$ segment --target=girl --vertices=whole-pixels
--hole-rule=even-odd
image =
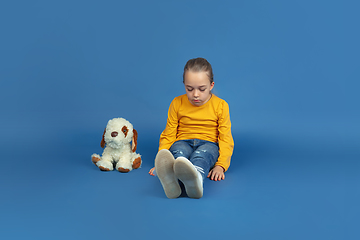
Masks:
[[[203,195],[203,180],[206,176],[215,181],[223,180],[225,176],[224,172],[228,169],[233,150],[234,144],[231,132],[231,126],[228,103],[211,93],[214,86],[213,74],[211,65],[205,58],[196,58],[188,61],[184,67],[183,82],[185,86],[186,94],[176,97],[172,102],[169,108],[166,128],[162,133],[160,137],[160,142],[159,151],[155,159],[155,167],[150,170],[149,174],[154,176],[154,169],[157,174],[168,198],[175,198],[179,197],[181,193],[181,189],[179,185],[179,180],[184,184],[187,195],[192,198],[201,198]]]

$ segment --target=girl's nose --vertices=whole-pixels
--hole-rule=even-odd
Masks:
[[[199,95],[199,91],[195,89],[194,92],[194,97],[198,97]]]

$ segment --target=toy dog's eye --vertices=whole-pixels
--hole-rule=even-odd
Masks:
[[[123,134],[124,132],[124,134],[126,138],[128,131],[128,129],[125,125],[122,129]]]

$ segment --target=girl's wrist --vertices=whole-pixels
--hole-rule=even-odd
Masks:
[[[225,172],[225,170],[222,166],[218,165],[215,166],[221,169],[222,169],[223,172]]]

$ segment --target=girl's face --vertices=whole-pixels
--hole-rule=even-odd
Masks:
[[[212,90],[214,86],[214,82],[210,83],[210,80],[206,72],[202,71],[198,72],[194,72],[190,70],[185,72],[184,81],[187,96],[190,102],[195,106],[200,106],[206,103],[211,97],[211,90]]]

